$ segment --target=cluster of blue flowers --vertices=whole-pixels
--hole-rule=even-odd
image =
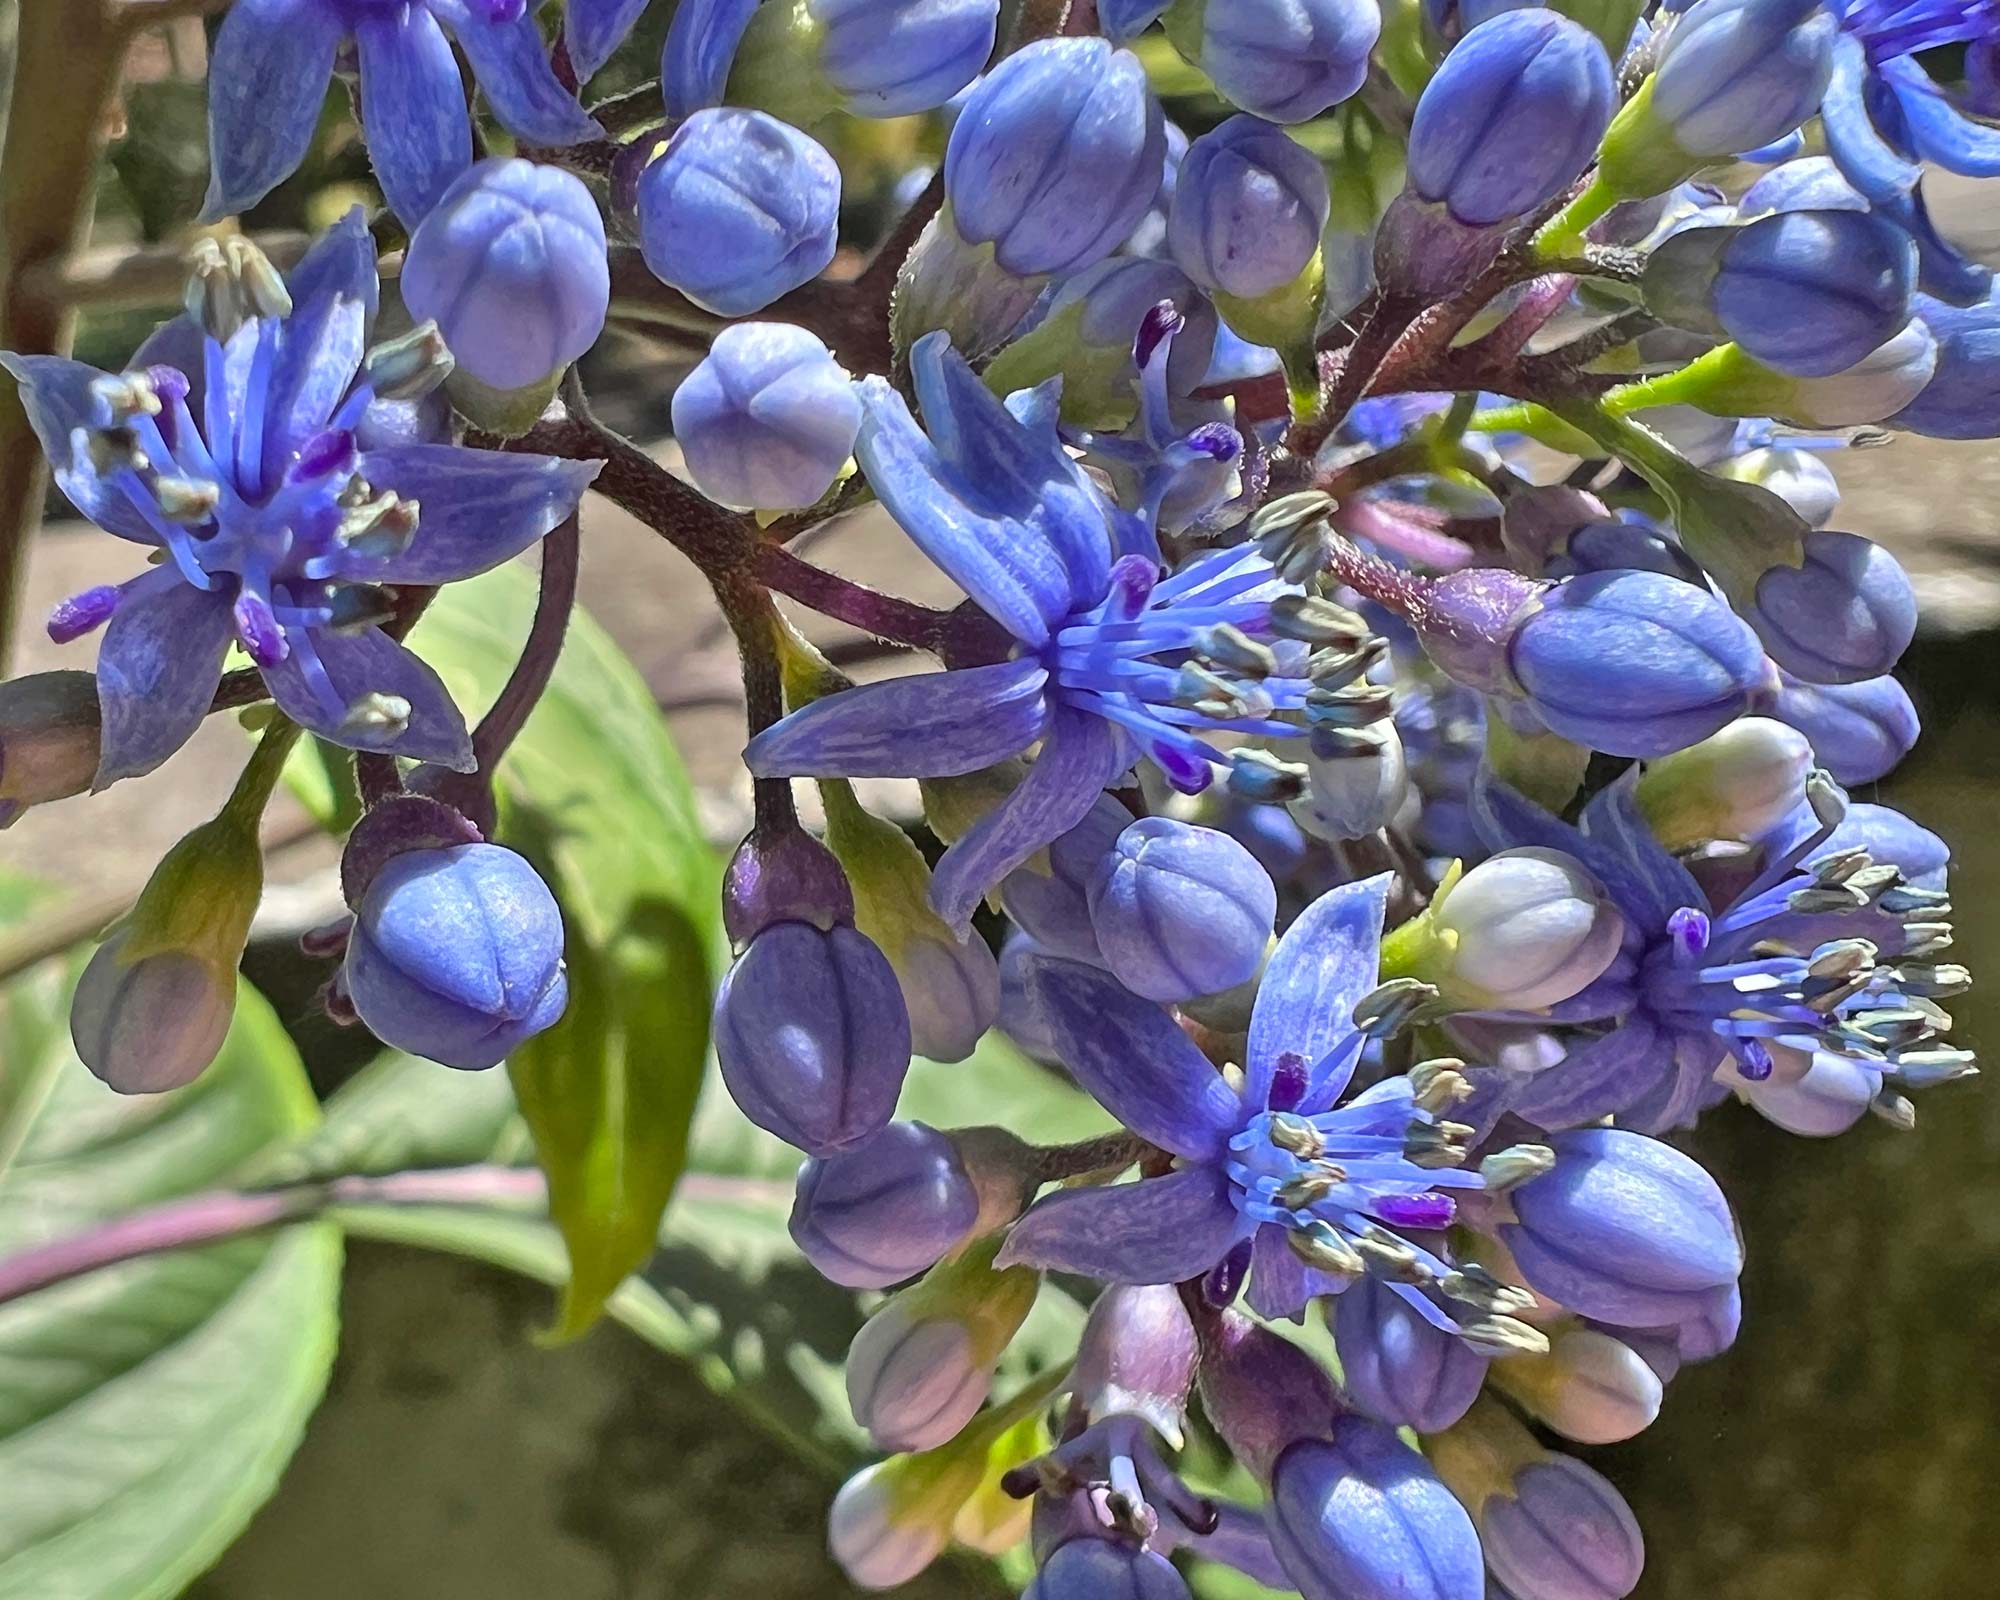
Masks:
[[[1913,1121],[1912,1095],[1975,1070],[1951,1044],[1947,847],[1916,823],[1845,793],[1890,771],[1919,731],[1894,671],[1918,624],[1912,587],[1892,554],[1840,528],[1830,457],[1893,433],[2000,437],[2000,292],[1933,222],[1925,173],[2000,176],[2000,13],[1955,0],[1694,0],[1606,38],[1553,9],[1434,2],[1386,48],[1375,0],[679,0],[667,29],[658,108],[635,137],[578,96],[645,9],[636,0],[236,0],[213,49],[211,218],[251,207],[303,159],[328,77],[344,73],[404,252],[381,338],[376,237],[356,212],[283,277],[240,233],[203,241],[186,309],[114,375],[50,355],[7,356],[64,495],[153,563],[58,608],[58,640],[102,628],[94,719],[28,680],[0,720],[0,806],[9,812],[158,767],[214,707],[268,695],[285,721],[355,752],[367,810],[346,851],[350,922],[320,938],[332,1012],[452,1067],[487,1068],[563,1013],[562,913],[525,860],[488,839],[496,760],[403,637],[431,589],[507,561],[570,520],[593,478],[691,555],[743,641],[758,823],[729,866],[723,914],[737,957],[714,1002],[719,1071],[744,1116],[802,1150],[792,1237],[830,1280],[889,1295],[856,1340],[846,1375],[855,1417],[886,1451],[834,1504],[831,1547],[859,1584],[901,1583],[958,1537],[989,1550],[1032,1539],[1038,1600],[1187,1596],[1183,1553],[1319,1600],[1617,1600],[1639,1581],[1643,1540],[1617,1490],[1571,1453],[1643,1431],[1680,1364],[1716,1357],[1738,1334],[1743,1236],[1717,1184],[1664,1136],[1733,1099],[1794,1135]],[[87,1065],[129,1092],[185,1083],[214,1055],[248,915],[190,916],[184,901],[245,880],[240,827],[270,783],[256,762],[215,827],[172,857],[78,988],[74,1034]],[[598,339],[634,261],[710,343],[670,401],[688,488],[602,432],[565,376]],[[1070,1147],[895,1119],[913,1057],[963,1062],[995,1027],[1092,1096],[1116,1129]],[[954,613],[923,612],[784,555],[791,588],[765,566],[778,536],[871,501],[965,594]],[[854,120],[909,117],[943,138],[936,168],[892,174],[911,211],[880,271],[839,265]],[[1074,1364],[996,1399],[995,1375],[1047,1272],[1100,1284]],[[765,582],[943,664],[852,686],[779,622]],[[1195,1405],[1262,1492],[1239,1505],[1174,1466]],[[855,802],[856,779],[918,779],[936,861]],[[1168,122],[1145,65],[1170,47],[1214,87],[1186,131]],[[494,119],[535,158],[478,159],[454,44]],[[796,779],[817,780],[825,841],[793,809]],[[1324,1329],[1339,1378],[1286,1325]]]

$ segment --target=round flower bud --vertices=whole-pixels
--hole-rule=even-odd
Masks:
[[[1333,1333],[1348,1397],[1371,1417],[1393,1426],[1411,1426],[1420,1433],[1440,1432],[1463,1416],[1484,1385],[1489,1362],[1461,1339],[1434,1326],[1389,1285],[1375,1276],[1363,1276],[1333,1300]]]
[[[952,1138],[919,1122],[892,1122],[861,1150],[806,1160],[799,1170],[789,1228],[794,1242],[824,1277],[851,1288],[885,1288],[928,1269],[965,1238],[978,1219],[979,1197]]]
[[[1805,537],[1803,566],[1772,566],[1758,579],[1750,621],[1778,666],[1810,682],[1851,683],[1884,675],[1894,666],[1914,637],[1917,615],[1915,596],[1901,564],[1885,549],[1860,535],[1834,530],[1812,530]]]
[[[79,1060],[102,1082],[122,1094],[153,1094],[185,1086],[206,1069],[221,1049],[233,1019],[236,991],[234,970],[222,974],[195,955],[179,950],[163,950],[128,960],[129,934],[121,929],[96,949],[72,995],[71,1036]]]
[[[1402,740],[1393,723],[1384,721],[1360,729],[1314,730],[1305,743],[1304,762],[1308,773],[1306,792],[1287,806],[1289,814],[1307,834],[1334,843],[1365,837],[1389,825],[1409,796],[1410,779]]]
[[[610,292],[605,230],[595,201],[583,180],[561,168],[513,158],[479,161],[457,179],[411,235],[399,284],[411,317],[435,322],[460,371],[501,392],[549,383],[594,345],[605,324]]]
[[[1477,1534],[1464,1508],[1420,1456],[1384,1424],[1347,1415],[1334,1421],[1329,1438],[1303,1439],[1289,1447],[1276,1463],[1268,1512],[1274,1546],[1286,1573],[1305,1595],[1336,1600],[1481,1600],[1485,1593],[1485,1567]]]
[[[1748,451],[1718,463],[1713,470],[1718,476],[1763,487],[1785,501],[1812,528],[1822,527],[1829,521],[1839,502],[1838,480],[1818,451],[1786,446],[1772,446]]]
[[[1291,124],[1306,121],[1355,94],[1366,77],[1369,56],[1381,32],[1381,15],[1375,0],[1177,0],[1165,13],[1164,26],[1176,49],[1206,73],[1224,98],[1241,109],[1274,122]]]
[[[856,116],[885,118],[908,115],[941,107],[981,73],[994,49],[999,9],[998,0],[806,0],[805,10],[817,34],[817,67],[843,99],[845,109]]]
[[[894,970],[876,945],[849,925],[824,929],[804,922],[778,922],[758,932],[719,986],[712,1028],[722,1077],[737,1105],[752,1122],[814,1156],[830,1156],[871,1141],[890,1122],[913,1047],[908,1012]]]
[[[1837,21],[1817,0],[1696,0],[1668,35],[1650,87],[1651,115],[1683,153],[1696,157],[1724,157],[1769,144],[1794,131],[1817,111],[1829,83]]]
[[[1190,1589],[1173,1565],[1158,1552],[1102,1538],[1079,1537],[1065,1542],[1050,1556],[1024,1594],[1024,1600],[1189,1600]]]
[[[694,483],[709,498],[737,510],[790,510],[812,505],[831,487],[851,454],[861,421],[861,407],[850,378],[819,339],[803,328],[782,323],[742,323],[719,332],[706,355],[675,391],[671,405],[673,430]]]
[[[1448,887],[1426,914],[1439,950],[1437,965],[1426,964],[1424,975],[1460,1006],[1480,1009],[1537,1010],[1574,997],[1603,973],[1617,955],[1624,935],[1625,921],[1601,883],[1575,859],[1554,849],[1528,847],[1497,852]]]
[[[1004,59],[977,83],[951,133],[944,168],[946,199],[958,234],[971,244],[992,244],[997,265],[1018,277],[1078,271],[1106,257],[1129,236],[1150,208],[1159,186],[1165,147],[1164,118],[1137,58],[1096,38],[1072,37],[1034,41]]]
[[[1980,439],[2000,436],[2000,283],[1977,304],[1967,307],[1953,306],[1920,294],[1913,300],[1918,318],[1934,339],[1934,369],[1926,384],[1889,417],[1890,425],[1903,430],[1946,439]]]
[[[1576,1459],[1552,1454],[1521,1469],[1508,1490],[1485,1499],[1477,1524],[1488,1566],[1514,1600],[1622,1600],[1636,1587],[1644,1565],[1644,1544],[1637,1522],[1622,1496],[1603,1476]]]
[[[1728,1206],[1715,1182],[1696,1162],[1658,1140],[1624,1130],[1596,1127],[1556,1133],[1548,1141],[1558,1156],[1553,1169],[1512,1191],[1517,1221],[1498,1230],[1530,1288],[1583,1317],[1617,1327],[1665,1327],[1701,1313],[1714,1292],[1734,1287],[1743,1258]]]
[[[1530,1415],[1566,1438],[1585,1444],[1610,1444],[1634,1437],[1656,1420],[1663,1397],[1663,1380],[1631,1345],[1598,1329],[1576,1326],[1556,1335],[1546,1356],[1502,1361],[1492,1368],[1494,1382]]]
[[[955,1505],[934,1504],[901,1459],[871,1464],[845,1482],[835,1497],[828,1519],[828,1550],[853,1584],[875,1590],[895,1588],[920,1575],[950,1543]]]
[[[523,857],[496,844],[474,843],[439,849],[408,850],[391,857],[374,875],[362,897],[346,954],[341,982],[362,1022],[385,1044],[461,1069],[484,1069],[498,1064],[514,1047],[557,1022],[567,1005],[562,915],[550,890]]]
[[[911,1021],[913,1051],[928,1060],[948,1063],[966,1060],[998,1017],[1000,1002],[1000,978],[997,960],[985,942],[976,935],[961,941],[948,935],[935,938],[914,934],[904,940],[893,961]]]
[[[1198,285],[1247,300],[1267,295],[1295,281],[1313,259],[1329,213],[1328,181],[1320,161],[1275,125],[1252,116],[1238,114],[1192,142],[1179,174],[1167,226],[1167,242],[1176,262]]]
[[[89,787],[100,758],[100,711],[94,674],[80,671],[59,671],[33,674],[0,682],[0,830],[10,825],[31,806],[80,794]]]
[[[1796,810],[1815,760],[1807,737],[1778,720],[1755,716],[1740,718],[1707,739],[1648,765],[1637,787],[1638,804],[1656,838],[1671,851],[1709,840],[1755,840]]]
[[[698,110],[678,126],[663,151],[638,178],[638,210],[642,252],[649,270],[703,309],[728,317],[749,315],[817,276],[834,259],[841,188],[839,169],[825,149],[806,134],[762,112],[730,108]]]
[[[1129,810],[1109,795],[1101,796],[1079,824],[1056,838],[1047,848],[1047,871],[1032,861],[1007,875],[1000,884],[1000,901],[1008,916],[1039,945],[1056,954],[1098,965],[1104,964],[1090,912],[1088,888],[1100,864],[1113,851],[1122,832],[1134,821]]]
[[[1510,10],[1474,26],[1449,53],[1418,101],[1409,139],[1408,184],[1424,201],[1444,204],[1456,221],[1479,228],[1523,215],[1562,193],[1589,165],[1618,101],[1613,72],[1603,44],[1583,27],[1552,10]]]
[[[1799,730],[1810,743],[1816,760],[1842,786],[1858,786],[1885,777],[1915,745],[1920,729],[1917,711],[1899,681],[1888,675],[1849,684],[1813,685],[1781,673],[1779,686],[1762,707],[1771,716]]]
[[[1757,637],[1725,604],[1706,591],[1656,572],[1592,572],[1560,582],[1517,626],[1508,649],[1508,665],[1531,707],[1552,732],[1609,754],[1649,759],[1700,740],[1740,714],[1770,670]]]
[[[1104,960],[1121,983],[1144,998],[1176,1002],[1229,989],[1255,974],[1274,928],[1277,898],[1271,879],[1247,849],[1226,834],[1161,816],[1133,821],[1096,866],[1088,888],[1090,919]]]

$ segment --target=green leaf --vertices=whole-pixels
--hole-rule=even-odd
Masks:
[[[341,1238],[333,1225],[314,1222],[251,1238],[129,1261],[0,1305],[0,1524],[0,1600],[163,1600],[177,1593],[228,1545],[271,1491],[325,1385],[336,1337]],[[92,1079],[70,1050],[65,1017],[74,970],[49,962],[10,986],[0,1007],[0,1258],[88,1230],[105,1219],[226,1184],[271,1140],[299,1134],[318,1114],[297,1055],[269,1006],[243,986],[234,1026],[216,1063],[190,1088],[154,1098],[119,1097]]]
[[[503,837],[530,855],[549,878],[565,910],[571,1004],[562,1022],[515,1053],[508,1070],[551,1190],[551,1209],[567,1244],[572,1268],[554,1331],[559,1338],[579,1334],[595,1320],[610,1293],[652,1250],[663,1210],[682,1169],[707,1046],[719,866],[702,839],[690,785],[646,683],[600,628],[578,613],[547,692],[502,766]],[[470,710],[490,704],[526,636],[537,584],[518,563],[444,592],[418,628],[414,643]]]

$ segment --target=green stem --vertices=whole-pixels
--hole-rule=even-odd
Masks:
[[[278,717],[266,728],[220,814],[239,827],[255,830],[302,730],[288,718]]]
[[[1537,256],[1550,263],[1561,262],[1582,252],[1585,232],[1619,203],[1620,198],[1605,182],[1601,175],[1595,175],[1589,185],[1564,206],[1535,239],[1533,248]]]

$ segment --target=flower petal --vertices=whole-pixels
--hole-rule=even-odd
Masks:
[[[406,551],[376,561],[352,563],[346,575],[386,582],[436,585],[477,575],[513,557],[553,530],[572,511],[598,472],[601,463],[419,443],[364,452],[357,460],[357,471],[376,490],[390,490],[420,505],[417,531]]]
[[[670,18],[662,52],[661,75],[666,111],[676,120],[721,103],[729,72],[744,31],[761,0],[681,0]]]
[[[1246,1052],[1246,1104],[1261,1110],[1267,1103],[1278,1055],[1291,1051],[1316,1068],[1356,1032],[1351,1016],[1356,1002],[1376,984],[1378,952],[1390,884],[1389,874],[1334,888],[1311,903],[1286,932],[1269,959],[1253,1011]],[[1323,1099],[1336,1098],[1342,1085],[1311,1084]],[[1354,1055],[1345,1051],[1336,1060],[1351,1073]]]
[[[62,357],[0,353],[0,368],[17,380],[20,398],[59,488],[78,512],[105,531],[134,542],[157,546],[158,537],[123,492],[104,484],[73,442],[74,430],[93,425],[95,408],[90,393],[90,384],[105,375],[100,369]]]
[[[568,0],[564,21],[564,36],[570,61],[579,81],[587,81],[605,64],[630,33],[649,0]]]
[[[1131,994],[1108,973],[1096,967],[1035,951],[1024,956],[1019,968],[1024,998],[1059,1060],[1085,1090],[1131,1131],[1178,1156],[1217,1161],[1244,1119],[1242,1102],[1166,1009]]]
[[[1834,43],[1832,72],[1822,106],[1822,122],[1829,152],[1844,178],[1872,202],[1885,203],[1913,190],[1921,176],[1921,165],[1906,160],[1879,134],[1867,109],[1864,90],[1870,68],[1863,44],[1852,35],[1842,34]]]
[[[2000,130],[1983,126],[1960,114],[1917,62],[1905,57],[1882,62],[1878,70],[1882,80],[1889,86],[1904,117],[1912,143],[1923,158],[1956,174],[1973,177],[2000,177]]]
[[[878,777],[951,776],[975,771],[1023,750],[1042,734],[1048,715],[1045,669],[1029,658],[994,665],[898,678],[854,687],[809,704],[752,738],[743,757],[754,776]]]
[[[464,0],[426,0],[433,13],[449,26],[497,120],[518,138],[539,144],[564,146],[599,137],[603,130],[555,75],[532,5],[523,6],[510,21],[497,20]]]
[[[376,627],[353,635],[320,630],[288,635],[291,648],[284,660],[262,673],[279,707],[307,728],[341,747],[436,762],[461,772],[475,769],[465,721],[436,673],[417,656]],[[371,693],[398,697],[407,702],[411,713],[402,730],[352,730],[342,727],[348,705]],[[310,666],[314,659],[324,671],[325,693]]]
[[[1685,866],[1660,844],[1637,807],[1636,788],[1639,772],[1635,766],[1593,797],[1581,815],[1582,831],[1589,840],[1609,846],[1619,859],[1637,894],[1644,896],[1641,908],[1650,919],[1663,919],[1682,907],[1703,908],[1707,899]],[[1618,895],[1622,886],[1606,883]]]
[[[1643,1012],[1635,1012],[1610,1032],[1572,1048],[1562,1061],[1530,1076],[1512,1097],[1509,1109],[1536,1126],[1553,1131],[1586,1125],[1631,1107],[1674,1070],[1673,1044]]]
[[[1250,1275],[1244,1296],[1253,1311],[1268,1319],[1302,1320],[1304,1310],[1311,1298],[1339,1292],[1342,1281],[1307,1266],[1288,1245],[1285,1228],[1267,1224],[1259,1228],[1254,1236]]]
[[[379,298],[375,248],[359,206],[320,237],[286,280],[294,308],[281,324],[278,349],[269,382],[262,468],[264,485],[275,486],[299,449],[328,422],[359,372]]]
[[[100,764],[92,787],[98,791],[119,780],[153,771],[185,743],[206,716],[221,675],[223,658],[232,636],[231,606],[225,595],[192,588],[171,565],[151,569],[127,588],[102,640],[96,669],[101,716]]]
[[[407,227],[415,228],[472,160],[471,136],[458,66],[439,23],[423,5],[411,5],[391,15],[364,17],[355,27],[361,78],[362,117],[377,178],[390,205]]]
[[[1010,1231],[995,1264],[1002,1268],[1023,1263],[1046,1270],[1075,1272],[1107,1283],[1148,1285],[1176,1283],[1202,1274],[1220,1260],[1242,1234],[1244,1223],[1229,1200],[1227,1181],[1215,1167],[1195,1167],[1130,1184],[1056,1191],[1034,1204]]]
[[[1004,802],[971,828],[947,850],[934,869],[930,900],[941,918],[963,935],[981,898],[1012,870],[1084,818],[1106,785],[1130,765],[1128,750],[1110,723],[1059,705],[1052,711],[1043,745],[1024,780]]]
[[[1578,860],[1603,883],[1623,914],[1641,927],[1656,926],[1681,905],[1703,906],[1706,900],[1640,821],[1624,818],[1609,808],[1600,814],[1598,832],[1590,834],[1561,820],[1515,790],[1482,764],[1473,784],[1470,809],[1476,830],[1492,850],[1531,845],[1561,850]],[[1683,882],[1694,893],[1684,898],[1671,898]]]
[[[213,166],[200,220],[207,222],[248,209],[295,171],[310,147],[331,76],[342,29],[334,8],[319,0],[236,0],[224,16],[213,46],[209,78],[209,148]]]

